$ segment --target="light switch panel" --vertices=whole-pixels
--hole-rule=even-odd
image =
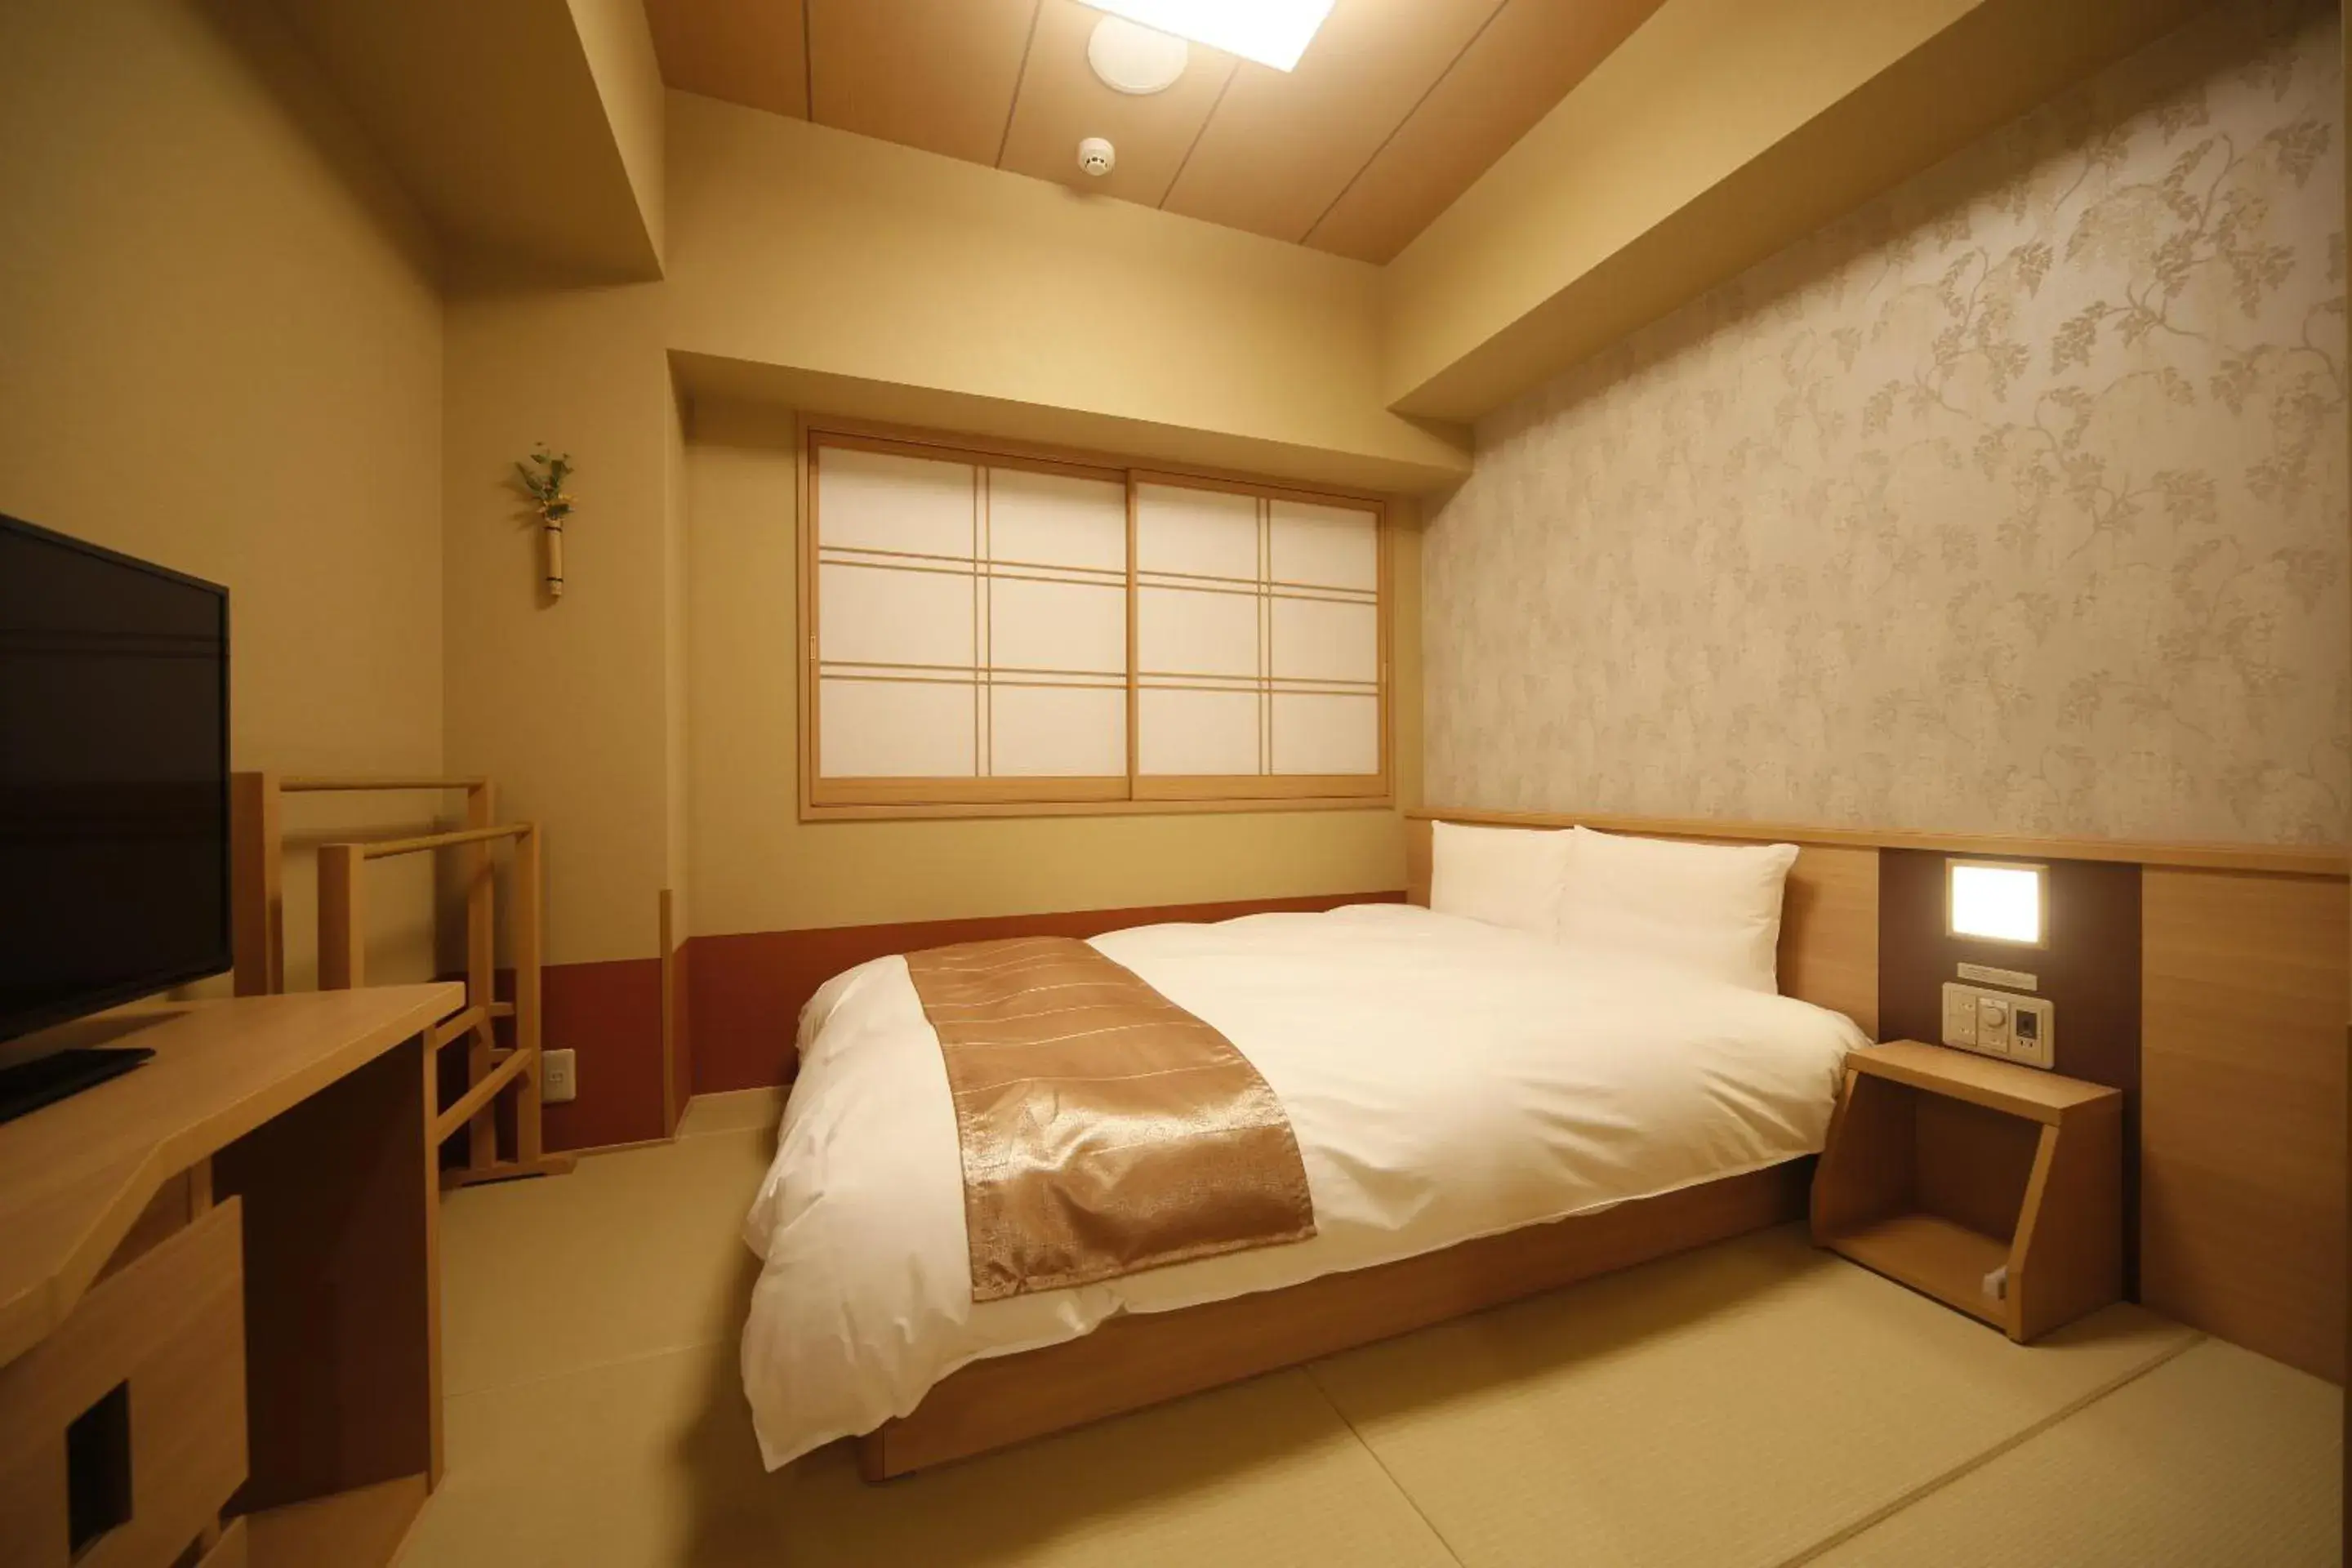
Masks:
[[[1943,1023],[1942,1044],[1973,1049],[1977,1043],[1977,1002],[1972,987],[1948,982],[1943,984]]]
[[[2054,1006],[2047,999],[1947,981],[1942,986],[1942,1044],[2042,1068],[2051,1068],[2054,1062]]]

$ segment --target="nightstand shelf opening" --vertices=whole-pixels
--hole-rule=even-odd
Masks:
[[[2010,1239],[1995,1239],[1940,1215],[1908,1212],[1867,1224],[1837,1235],[1827,1244],[1845,1257],[1912,1289],[1934,1297],[2006,1332],[2008,1314],[2004,1300],[1982,1293],[1985,1277],[2008,1264],[2012,1244]]]

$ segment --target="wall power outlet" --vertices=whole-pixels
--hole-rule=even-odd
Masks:
[[[541,1099],[544,1103],[569,1103],[577,1098],[576,1053],[572,1048],[545,1050],[541,1059]]]

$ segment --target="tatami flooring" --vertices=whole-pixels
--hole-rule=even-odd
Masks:
[[[1299,1568],[1764,1568],[1785,1563],[2220,1568],[2338,1563],[2341,1394],[2331,1385],[2126,1306],[2027,1350],[1780,1231],[1749,1237],[1093,1427],[877,1487],[862,1484],[838,1445],[772,1477],[760,1469],[734,1365],[751,1263],[736,1229],[764,1166],[776,1105],[767,1095],[698,1100],[675,1144],[593,1157],[566,1178],[467,1190],[448,1201],[443,1231],[448,1474],[410,1538],[407,1568],[653,1568],[656,1565],[1296,1565]]]

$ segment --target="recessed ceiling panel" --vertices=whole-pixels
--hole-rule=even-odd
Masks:
[[[1088,0],[1089,4],[1160,32],[1217,47],[1241,58],[1283,70],[1292,69],[1332,8],[1333,0]]]
[[[1412,0],[1412,4],[1341,0],[1291,73],[1243,62],[1163,205],[1173,211],[1291,241],[1300,241],[1497,9],[1501,0]]]
[[[1087,60],[1087,42],[1105,14],[1076,0],[1043,0],[1001,166],[1094,194],[1158,205],[1235,68],[1233,57],[1204,46],[1192,45],[1184,74],[1164,92],[1137,96],[1116,91],[1097,79]],[[1097,179],[1081,174],[1076,165],[1076,143],[1089,135],[1108,138],[1116,149],[1116,165],[1109,174]]]
[[[1397,254],[1658,8],[1663,0],[1510,0],[1307,236],[1307,245],[1383,264]]]
[[[669,86],[741,105],[798,118],[808,116],[803,0],[646,0],[646,10],[664,79]]]
[[[1100,82],[1087,62],[1087,41],[1108,13],[1080,0],[645,0],[667,81],[677,88],[1058,183],[1075,191],[1150,205],[1377,263],[1391,258],[1663,4],[1663,0],[1338,0],[1294,70],[1285,73],[1196,43],[1176,83],[1159,94],[1124,95]],[[1078,142],[1097,135],[1114,143],[1117,167],[1097,180],[1077,170]]]
[[[985,164],[994,164],[1003,145],[1039,0],[807,0],[812,118],[825,125]]]

